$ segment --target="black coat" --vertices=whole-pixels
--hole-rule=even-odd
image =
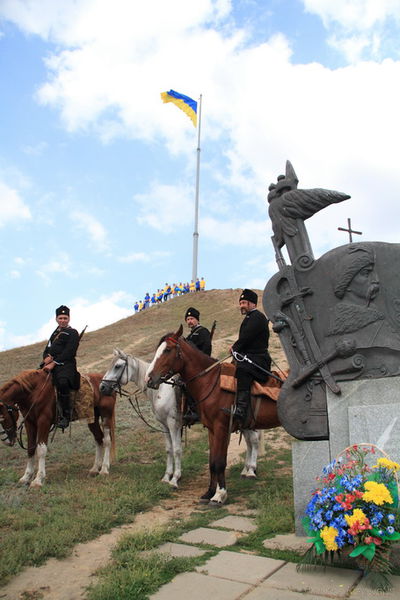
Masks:
[[[211,337],[210,333],[207,328],[204,327],[199,324],[191,330],[191,333],[185,339],[190,342],[194,345],[200,350],[206,354],[210,356],[212,350]]]
[[[232,345],[232,350],[246,356],[255,363],[265,370],[270,371],[271,359],[268,352],[269,334],[268,320],[265,315],[255,308],[245,316],[240,327],[238,340]],[[236,363],[240,369],[250,373],[256,381],[264,382],[268,379],[268,375],[244,360]]]
[[[71,389],[79,389],[80,378],[76,364],[76,354],[79,344],[79,335],[77,331],[68,325],[66,328],[57,328],[52,334],[47,344],[43,353],[43,358],[50,354],[56,363],[56,367],[52,370],[53,382],[56,386],[61,378],[67,378]]]

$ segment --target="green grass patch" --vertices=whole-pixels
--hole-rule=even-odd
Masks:
[[[175,492],[167,485],[160,481],[165,469],[165,452],[162,434],[149,435],[147,431],[137,431],[134,438],[130,430],[124,441],[120,438],[117,461],[111,465],[110,476],[92,478],[87,475],[94,455],[78,453],[77,444],[70,445],[67,437],[61,437],[59,446],[51,447],[47,464],[47,479],[42,489],[32,489],[20,486],[17,482],[22,473],[21,468],[21,454],[18,466],[15,461],[0,470],[0,537],[2,541],[0,549],[0,586],[4,584],[24,567],[30,565],[38,566],[51,557],[62,558],[68,555],[74,545],[95,538],[116,526],[134,521],[136,513],[147,510]],[[207,435],[200,435],[200,440],[192,443],[185,449],[183,459],[183,481],[188,473],[192,479],[207,463]],[[79,437],[84,432],[73,435]]]

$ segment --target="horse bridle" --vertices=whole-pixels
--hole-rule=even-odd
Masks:
[[[168,383],[172,385],[178,385],[185,386],[192,381],[206,374],[213,368],[219,365],[219,371],[215,380],[210,390],[205,397],[200,400],[194,402],[198,405],[208,399],[214,390],[218,383],[221,369],[220,364],[224,359],[220,360],[222,361],[218,361],[192,377],[184,383],[180,382],[166,381],[172,378],[175,374],[171,368],[165,375],[163,375],[160,379],[162,383]],[[182,358],[181,350],[180,348],[179,341],[174,338],[169,337],[164,340],[167,342],[171,342],[175,346],[176,350],[176,358]]]
[[[176,374],[171,367],[168,372],[164,375],[160,377],[161,383],[165,383],[169,385],[176,386],[182,386],[182,383],[177,381],[172,380],[173,376]],[[168,337],[163,341],[167,342],[171,342],[175,346],[176,352],[176,358],[181,360],[182,356],[179,341],[172,337]]]
[[[11,419],[12,423],[12,427],[5,427],[3,423],[0,423],[0,425],[3,431],[0,434],[0,438],[4,443],[8,438],[11,442],[12,437],[11,436],[12,433],[16,438],[17,430],[17,420],[15,417],[14,412],[17,411],[18,413],[18,406],[11,406],[1,401],[0,406],[4,407],[7,411]]]
[[[125,371],[125,370],[128,371],[128,359],[120,356],[118,356],[119,359],[123,361],[125,363],[123,368],[119,374],[117,379],[104,379],[103,377],[102,381],[108,384],[109,384],[112,389],[113,390],[117,389],[120,396],[124,395],[123,394],[121,383],[120,383],[122,378]],[[127,378],[129,381],[128,373],[127,371]]]

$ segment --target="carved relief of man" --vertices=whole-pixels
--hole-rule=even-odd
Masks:
[[[334,288],[335,296],[341,300],[332,310],[328,335],[334,335],[355,332],[377,322],[382,321],[375,329],[379,330],[385,318],[384,314],[370,305],[380,291],[379,279],[375,269],[375,259],[371,249],[362,245],[348,246],[345,256],[340,260],[339,269]],[[371,345],[375,339],[371,338]]]

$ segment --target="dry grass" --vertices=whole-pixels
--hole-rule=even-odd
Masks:
[[[95,331],[86,333],[81,342],[78,354],[78,368],[84,372],[104,372],[110,363],[113,349],[119,347],[128,353],[138,356],[148,361],[153,355],[157,343],[161,336],[169,331],[176,331],[181,323],[184,324],[184,315],[188,306],[194,306],[201,312],[201,323],[210,329],[214,319],[218,322],[213,341],[213,356],[219,359],[228,354],[230,345],[236,340],[242,317],[238,308],[239,289],[228,289],[224,290],[213,290],[181,296]],[[36,368],[39,364],[46,341],[6,351],[0,353],[0,385],[24,369]],[[273,358],[279,365],[284,370],[287,364],[278,336],[271,331],[270,351]],[[258,291],[260,299],[263,292]]]

